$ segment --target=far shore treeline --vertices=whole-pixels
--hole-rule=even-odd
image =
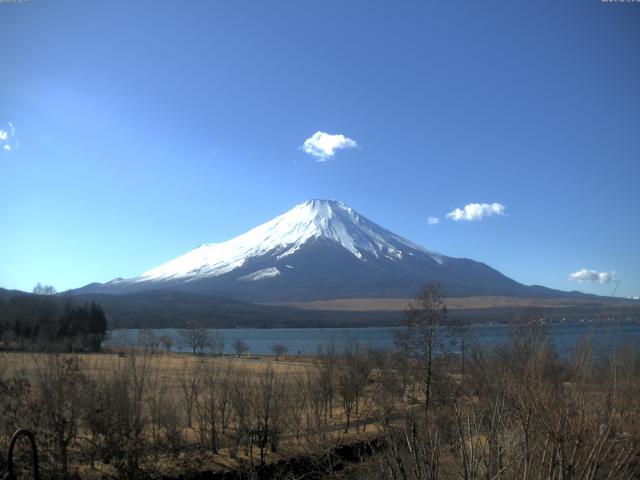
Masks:
[[[78,351],[92,352],[99,351],[108,329],[106,316],[102,307],[94,302],[77,303],[72,296],[58,295],[53,287],[37,284],[32,294],[18,294],[7,299],[0,298],[0,337],[2,347],[6,349],[18,349]]]
[[[0,289],[0,348],[48,347],[60,349],[60,342],[69,350],[97,350],[98,340],[104,336],[103,327],[110,329],[144,329],[189,328],[193,325],[203,328],[317,328],[397,327],[401,324],[405,312],[400,310],[330,310],[302,309],[287,305],[256,304],[220,296],[197,294],[178,291],[150,290],[119,295],[75,292],[56,293],[55,288],[37,285],[31,293]],[[623,300],[616,303],[600,301],[595,297],[593,301],[568,304],[560,298],[556,304],[543,306],[511,306],[479,305],[475,308],[448,309],[449,318],[462,323],[522,323],[535,316],[550,321],[577,321],[583,319],[614,321],[640,321],[640,304]]]

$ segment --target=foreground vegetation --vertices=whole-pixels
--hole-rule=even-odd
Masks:
[[[566,358],[559,358],[541,326],[534,322],[519,327],[505,343],[488,349],[468,338],[463,328],[451,325],[447,334],[458,336],[464,352],[446,354],[443,325],[447,320],[438,288],[427,288],[407,312],[406,326],[394,350],[370,350],[353,343],[342,353],[326,346],[313,358],[287,359],[281,351],[273,358],[224,357],[216,354],[179,355],[163,353],[151,332],[141,336],[139,348],[125,352],[97,354],[4,353],[0,361],[0,448],[5,449],[11,433],[20,426],[34,430],[40,447],[44,478],[187,478],[198,473],[231,470],[240,478],[507,479],[635,479],[640,473],[640,355],[635,345],[599,352],[592,351],[587,338]],[[347,465],[337,452],[344,445],[369,445]],[[304,457],[304,474],[284,460]],[[278,461],[283,467],[281,473],[269,467]]]

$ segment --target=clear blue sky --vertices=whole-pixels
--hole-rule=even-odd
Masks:
[[[341,1],[62,1],[34,0],[20,3],[0,3],[0,140],[9,147],[0,149],[0,286],[30,290],[38,280],[65,289],[140,273],[201,244],[229,239],[311,197],[340,199],[374,221],[422,245],[452,256],[463,256],[483,261],[523,283],[609,294],[615,284],[570,282],[568,274],[584,269],[616,274],[622,295],[640,295],[640,4],[607,4],[598,0],[513,2]],[[345,135],[359,144],[321,162],[299,148],[316,131]],[[506,215],[494,215],[479,221],[453,221],[446,214],[469,203],[504,204]],[[430,225],[427,217],[438,217],[441,223]]]

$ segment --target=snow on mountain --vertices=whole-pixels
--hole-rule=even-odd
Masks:
[[[131,280],[131,282],[157,282],[181,280],[185,282],[223,275],[243,266],[251,259],[273,254],[279,260],[296,253],[303,245],[317,239],[329,240],[341,246],[361,261],[384,258],[399,260],[412,255],[417,251],[425,253],[441,265],[446,257],[423,248],[375,224],[341,202],[329,200],[310,200],[297,205],[287,212],[231,240],[220,243],[205,244],[158,267],[154,268]],[[249,281],[276,277],[281,273],[277,268],[272,267],[246,275],[238,280]]]
[[[555,293],[524,286],[487,265],[470,259],[448,257],[421,247],[372,222],[344,204],[333,200],[310,200],[297,205],[287,212],[228,241],[202,245],[168,262],[131,279],[118,279],[105,284],[91,284],[76,290],[77,293],[123,294],[155,289],[160,289],[219,296],[255,302],[278,302],[344,298],[410,298],[426,283],[439,282],[449,296],[484,295],[556,295]]]
[[[242,276],[237,280],[244,281],[255,281],[275,277],[281,274],[278,268],[274,267],[270,267],[268,268],[262,269],[247,275]]]
[[[423,248],[370,221],[342,203],[331,200],[309,200],[296,206],[287,212],[229,241],[204,245],[131,279],[116,279],[105,284],[93,283],[75,290],[75,294],[95,294],[124,295],[160,290],[240,300],[253,303],[280,303],[338,299],[411,298],[427,283],[438,282],[448,297],[477,296],[516,296],[530,298],[561,298],[571,294],[538,286],[526,286],[508,277],[486,264],[466,258],[453,258]],[[193,311],[192,298],[181,297],[187,312]],[[213,309],[207,315],[218,315]]]

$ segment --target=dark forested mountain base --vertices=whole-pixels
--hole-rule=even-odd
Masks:
[[[99,351],[107,330],[107,317],[101,306],[94,302],[77,303],[73,298],[64,296],[32,294],[10,292],[10,295],[0,295],[0,337],[6,347],[21,349],[44,349],[88,351]]]

